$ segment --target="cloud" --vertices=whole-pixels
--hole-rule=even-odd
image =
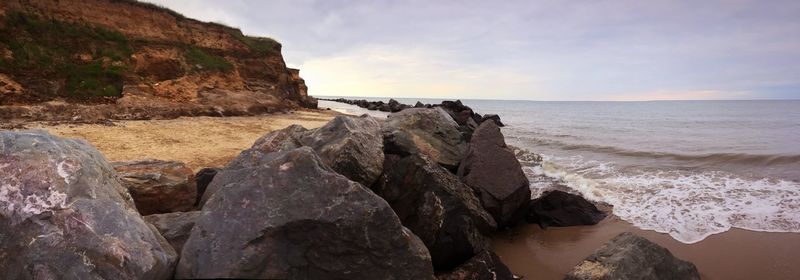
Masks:
[[[249,1],[243,0],[219,1],[207,0],[185,1],[155,0],[188,16],[208,21],[221,21],[241,28],[247,34],[272,37],[282,41],[285,60],[290,66],[298,67],[309,82],[310,92],[321,94],[450,97],[457,94],[467,97],[547,100],[646,99],[668,93],[680,97],[686,91],[710,98],[800,98],[800,19],[800,1],[778,0],[766,4],[753,0],[685,1],[562,1],[552,0],[530,1],[349,1],[343,0]],[[781,90],[768,92],[773,87]]]

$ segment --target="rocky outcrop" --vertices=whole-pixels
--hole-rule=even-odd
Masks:
[[[197,198],[197,188],[192,170],[182,162],[147,159],[139,161],[119,162],[112,163],[123,186],[127,188],[133,198],[137,208],[142,215],[147,215],[161,213],[180,212],[192,210]]]
[[[561,227],[583,225],[593,225],[598,223],[606,217],[605,213],[601,211],[592,203],[580,196],[564,192],[558,190],[554,190],[545,194],[531,203],[528,214],[526,218],[528,222],[538,224],[543,228],[550,226]]]
[[[85,107],[82,111],[97,109],[98,118],[168,118],[172,115],[250,115],[302,107],[316,108],[317,100],[307,95],[307,88],[297,69],[287,68],[281,54],[281,44],[272,39],[247,36],[237,29],[214,23],[207,23],[187,18],[175,12],[152,4],[135,1],[95,0],[80,1],[76,0],[9,0],[0,5],[0,51],[3,57],[0,73],[21,86],[0,86],[0,105],[38,104],[54,100],[64,100],[77,103],[105,103],[99,107]],[[46,105],[37,105],[22,116],[2,113],[13,108],[0,107],[0,117],[51,120],[65,114],[39,114]],[[18,47],[23,44],[29,49],[39,50],[34,58],[25,55]],[[57,44],[59,50],[51,51]],[[28,108],[16,106],[19,110]]]
[[[181,252],[184,244],[188,238],[195,223],[201,213],[200,211],[193,211],[191,212],[179,212],[163,214],[158,214],[143,216],[144,220],[153,225],[175,250],[177,252]]]
[[[476,255],[460,266],[452,271],[437,273],[436,277],[439,280],[484,280],[488,279],[497,280],[509,280],[518,279],[500,259],[497,255],[490,251],[484,251],[481,253]]]
[[[383,140],[380,125],[374,118],[364,115],[360,117],[348,116],[338,116],[321,127],[304,135],[301,141],[304,146],[312,147],[327,165],[340,174],[367,187],[372,186],[383,171],[384,156],[383,151]]]
[[[173,249],[155,229],[144,221],[138,213],[126,189],[116,180],[113,168],[98,151],[83,141],[60,138],[41,131],[23,131],[19,132],[0,132],[0,227],[0,275],[8,279],[171,279],[177,255]]]
[[[604,245],[591,255],[581,262],[566,275],[565,279],[570,280],[635,279],[700,279],[700,275],[694,264],[675,258],[668,250],[644,238],[626,232],[619,235]]]
[[[421,154],[450,169],[456,169],[463,158],[467,148],[467,143],[459,129],[458,125],[447,113],[440,109],[412,108],[388,116],[382,127],[385,149],[386,153],[402,155]]]
[[[224,169],[212,183],[225,185],[207,201],[189,239],[184,246],[176,274],[176,278],[360,279],[431,279],[433,275],[429,254],[420,240],[404,228],[390,206],[385,201],[362,186],[333,171],[308,146],[293,150],[268,154],[260,164],[235,170]]]
[[[470,188],[463,183],[453,174],[424,156],[412,155],[402,158],[396,155],[387,155],[383,176],[375,191],[389,203],[404,225],[419,237],[430,251],[434,267],[438,270],[450,270],[489,247],[485,236],[492,234],[496,227],[494,220],[482,207]]]
[[[467,154],[460,166],[458,172],[465,182],[477,192],[483,206],[494,218],[500,227],[512,225],[525,217],[531,194],[529,187],[529,182],[522,169],[513,151],[507,147],[500,129],[492,122],[483,122],[473,134]]]

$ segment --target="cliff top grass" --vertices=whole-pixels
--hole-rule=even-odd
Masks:
[[[205,22],[189,18],[180,13],[158,4],[136,1],[138,0],[113,0],[113,1],[125,3],[152,10],[158,12],[164,12],[180,20],[194,21],[205,24],[212,25],[223,28],[230,34],[242,42],[249,47],[251,51],[262,54],[269,53],[280,52],[281,48],[281,44],[272,38],[252,36],[244,35],[242,31],[238,28],[221,23],[215,22]]]
[[[120,96],[123,76],[127,70],[122,62],[133,53],[128,38],[121,33],[103,28],[73,23],[67,23],[43,18],[33,15],[17,12],[8,12],[3,19],[4,24],[0,31],[0,47],[8,49],[12,54],[12,59],[0,58],[0,71],[22,79],[42,79],[52,81],[64,81],[64,92],[58,93],[65,97],[84,100],[89,99]]]

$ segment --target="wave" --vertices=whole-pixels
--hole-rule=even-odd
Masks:
[[[713,234],[721,233],[733,228],[772,232],[800,232],[800,184],[791,181],[762,179],[754,180],[742,178],[726,172],[690,172],[677,170],[661,171],[642,171],[635,174],[626,173],[607,166],[603,167],[603,176],[593,176],[575,172],[576,166],[562,166],[546,159],[533,169],[535,173],[528,176],[546,176],[580,193],[589,200],[611,204],[615,215],[639,228],[668,234],[677,241],[689,244],[698,242]],[[552,186],[536,186],[532,184],[532,188],[551,188]],[[531,190],[535,193],[541,193],[545,190]]]
[[[688,162],[692,162],[708,164],[735,164],[764,166],[788,164],[800,164],[800,155],[782,155],[760,154],[734,153],[715,153],[694,155],[663,152],[645,151],[640,151],[632,150],[611,146],[585,144],[574,144],[560,141],[537,138],[529,140],[538,145],[553,146],[565,150],[574,150],[615,155],[621,156],[654,159],[667,159]]]

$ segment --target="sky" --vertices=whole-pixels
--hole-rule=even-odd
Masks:
[[[800,0],[653,1],[419,1],[269,0],[150,0],[192,18],[238,27],[247,35],[270,37],[282,42],[284,59],[289,67],[298,68],[312,95],[528,100],[654,100],[735,99],[800,99]]]

